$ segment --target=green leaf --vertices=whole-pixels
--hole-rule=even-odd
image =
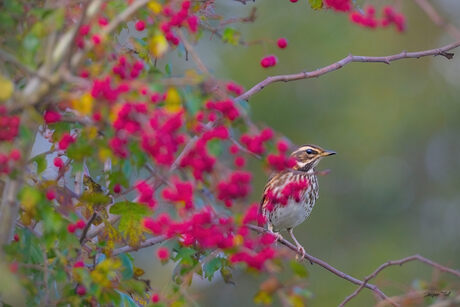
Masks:
[[[241,34],[237,30],[230,28],[225,28],[222,35],[222,40],[233,45],[237,45],[239,42]]]
[[[165,66],[165,71],[167,76],[170,77],[171,75],[171,66],[168,62]]]
[[[222,262],[223,258],[217,257],[213,259],[205,264],[203,270],[204,270],[205,278],[208,278],[209,281],[211,281],[214,275],[214,273],[222,268]]]
[[[110,213],[120,215],[120,221],[118,225],[118,229],[125,240],[127,240],[130,246],[138,246],[140,241],[144,238],[143,233],[143,227],[141,222],[142,218],[150,213],[149,208],[142,204],[127,201],[123,201],[115,204],[109,209]]]
[[[306,278],[308,276],[308,272],[305,266],[305,265],[302,264],[295,260],[291,260],[293,261],[290,261],[290,266],[293,272],[298,276],[302,278]]]
[[[40,174],[45,170],[46,170],[47,166],[47,161],[45,155],[41,154],[36,156],[31,160],[37,164],[37,173]]]
[[[134,272],[133,265],[131,260],[129,256],[125,254],[120,254],[119,257],[121,261],[124,268],[122,271],[122,277],[124,280],[129,279],[133,276]]]
[[[120,215],[138,215],[143,216],[147,215],[151,212],[150,211],[145,205],[138,203],[127,201],[124,201],[116,203],[109,209],[110,213]]]
[[[312,9],[317,10],[321,9],[323,6],[323,0],[309,0],[310,5]]]
[[[207,148],[210,154],[217,157],[218,156],[222,153],[222,144],[221,140],[217,139],[216,139],[209,141],[207,144]]]

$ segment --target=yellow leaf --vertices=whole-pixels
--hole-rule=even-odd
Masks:
[[[155,1],[151,1],[148,3],[148,7],[153,13],[158,14],[160,13],[162,9],[162,5],[159,3]]]
[[[90,126],[92,127],[87,127],[87,131],[88,137],[91,141],[92,140],[97,137],[98,133],[98,128],[94,126]]]
[[[257,304],[270,305],[272,302],[272,297],[267,292],[263,291],[259,291],[255,296],[254,298],[254,302]]]
[[[304,307],[305,305],[301,297],[297,295],[291,295],[289,298],[289,300],[291,304],[291,306],[296,307]]]
[[[181,110],[182,109],[181,98],[178,92],[175,88],[169,88],[167,92],[165,103],[165,109],[171,113],[175,113]]]
[[[153,56],[157,58],[163,56],[166,52],[168,48],[168,44],[166,38],[161,34],[155,34],[154,36],[150,38],[148,46],[150,51],[153,55]]]
[[[12,82],[1,75],[0,76],[0,101],[4,101],[8,100],[11,96],[14,90],[14,86]]]
[[[100,148],[98,154],[100,162],[101,161],[106,161],[108,159],[112,157],[111,151],[107,148]]]
[[[80,97],[80,99],[72,101],[73,108],[81,114],[84,115],[89,115],[92,113],[93,105],[93,98],[90,93],[86,93]]]
[[[233,239],[234,244],[235,246],[239,246],[243,244],[244,240],[243,236],[239,234],[237,235],[235,235]]]

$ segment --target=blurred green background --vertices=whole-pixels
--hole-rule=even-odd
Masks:
[[[460,267],[460,90],[460,55],[449,61],[442,57],[401,60],[390,65],[374,63],[354,63],[319,78],[271,85],[250,99],[253,118],[257,124],[270,126],[297,144],[312,143],[337,151],[338,155],[323,161],[319,169],[332,169],[329,175],[320,178],[320,198],[309,220],[295,229],[297,237],[311,254],[358,278],[363,278],[383,262],[419,253],[436,261],[455,268]],[[273,43],[244,47],[224,44],[207,32],[197,48],[205,63],[218,78],[236,81],[248,88],[270,75],[310,71],[332,63],[349,54],[376,56],[434,48],[455,41],[432,23],[413,1],[399,1],[407,18],[407,32],[400,34],[394,28],[373,30],[364,29],[350,23],[347,16],[329,11],[312,12],[305,0],[294,3],[274,0],[243,4],[235,1],[216,1],[216,11],[228,17],[247,16],[253,6],[257,6],[257,20],[252,24],[237,24],[231,26],[241,31],[243,40],[272,39]],[[192,294],[201,306],[251,306],[262,277],[235,273],[235,286],[227,285],[218,279],[212,283],[196,280]],[[318,266],[308,266],[308,287],[314,294],[309,306],[335,306],[354,290],[355,286]],[[389,268],[374,280],[389,296],[404,293],[417,279],[432,281],[433,269],[415,261],[400,267]],[[157,287],[168,287],[172,267],[151,267],[148,273]],[[267,178],[259,162],[250,165],[255,172],[254,190],[250,200],[258,201]],[[452,21],[460,16],[459,2],[452,1],[436,1],[437,8]],[[349,306],[369,306],[374,302],[372,293],[365,289]],[[275,68],[263,69],[259,64],[261,57],[268,54],[276,54],[280,62]],[[138,253],[137,261],[144,262],[153,258],[153,249]],[[278,37],[286,37],[290,43],[285,50],[278,49],[275,42]],[[458,288],[458,281],[443,273],[440,277]],[[378,7],[395,2],[374,1]]]

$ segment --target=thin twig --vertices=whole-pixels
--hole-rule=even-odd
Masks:
[[[90,219],[88,221],[83,230],[81,234],[81,236],[79,240],[80,244],[84,244],[82,243],[84,242],[88,231],[92,224],[94,220],[97,216],[97,214],[98,213],[94,212]]]
[[[140,249],[152,246],[163,242],[169,239],[167,238],[169,237],[162,235],[154,237],[153,237],[142,242],[138,247],[126,246],[119,248],[114,250],[112,254],[114,256],[127,252],[136,251]]]
[[[427,15],[437,26],[441,27],[449,33],[454,39],[459,40],[460,40],[460,30],[452,24],[445,21],[431,4],[431,3],[426,0],[414,0],[414,1]]]
[[[381,265],[371,274],[366,277],[361,285],[354,292],[344,299],[344,301],[338,306],[342,307],[358,294],[362,290],[369,280],[374,278],[384,269],[390,266],[399,265],[412,261],[419,261],[431,266],[439,270],[440,271],[452,274],[460,278],[460,271],[455,270],[444,266],[417,254],[412,256],[411,256],[398,260],[388,261]]]
[[[292,74],[271,76],[253,86],[253,87],[235,99],[236,100],[247,100],[252,96],[260,91],[270,84],[281,81],[286,82],[304,79],[308,79],[318,77],[330,72],[337,70],[352,62],[379,63],[384,63],[389,64],[394,61],[410,58],[419,58],[429,56],[443,56],[448,59],[452,59],[454,55],[453,53],[448,53],[447,51],[454,49],[460,46],[460,41],[458,41],[439,48],[415,52],[408,52],[404,51],[398,54],[380,57],[361,56],[349,55],[342,59],[332,64],[310,72],[303,72]]]

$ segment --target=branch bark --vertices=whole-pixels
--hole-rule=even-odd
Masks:
[[[460,271],[455,270],[444,266],[428,259],[420,255],[416,254],[416,255],[411,256],[397,260],[389,261],[381,265],[371,274],[366,277],[361,285],[354,292],[344,299],[344,301],[339,305],[340,307],[344,306],[352,299],[359,294],[360,291],[364,288],[368,281],[376,277],[381,271],[390,266],[401,265],[408,262],[415,261],[419,261],[426,264],[431,266],[443,272],[449,273],[460,278]]]
[[[308,79],[318,77],[341,68],[350,63],[356,62],[377,63],[382,63],[389,64],[394,61],[411,58],[419,58],[429,56],[442,56],[448,59],[452,59],[455,54],[447,52],[460,46],[460,41],[458,41],[439,48],[421,51],[411,52],[402,51],[401,53],[387,56],[378,57],[349,55],[342,59],[334,63],[310,72],[302,72],[293,74],[270,76],[255,85],[250,89],[241,95],[235,98],[235,100],[248,100],[250,97],[259,92],[267,86],[273,83],[282,81],[286,82],[304,79]]]

